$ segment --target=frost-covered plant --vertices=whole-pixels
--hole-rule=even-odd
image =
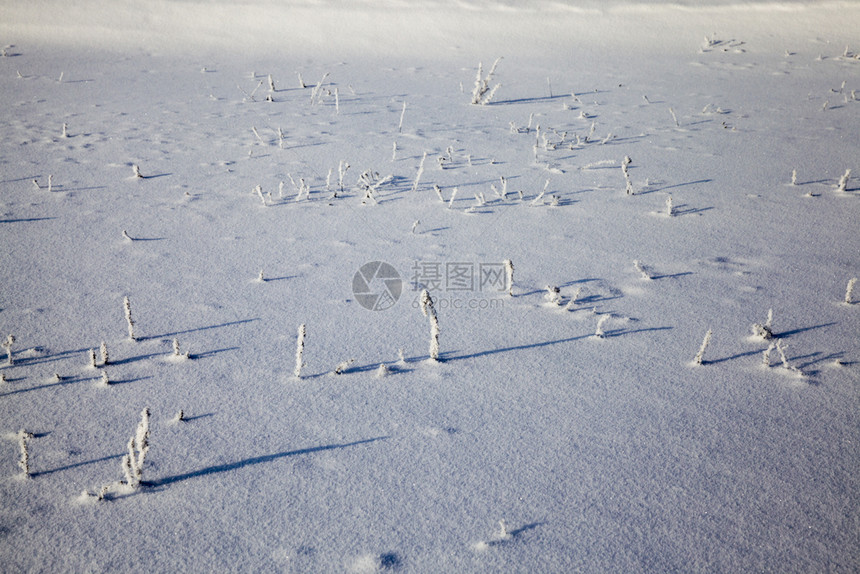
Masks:
[[[30,478],[29,451],[28,441],[35,436],[31,433],[27,432],[23,429],[20,429],[16,436],[19,442],[20,456],[18,464],[22,471],[25,478]]]
[[[301,72],[297,72],[299,86],[301,89],[305,89],[307,87],[303,79]]]
[[[674,110],[671,106],[669,109],[670,114],[671,114],[676,127],[680,127],[680,125]]]
[[[177,422],[175,423],[183,422],[186,420],[184,410],[180,409],[177,413],[172,420],[172,422]]]
[[[390,369],[389,368],[386,364],[382,363],[378,367],[375,372],[375,376],[378,378],[382,378],[386,376],[390,373]]]
[[[776,342],[771,342],[766,349],[762,352],[762,364],[766,367],[770,368],[770,356],[772,351],[776,348]]]
[[[5,373],[0,373],[0,385],[4,385],[4,384],[8,383],[8,381]]]
[[[257,128],[253,126],[251,127],[252,131],[255,136],[261,145],[265,145],[264,141],[258,132]]]
[[[318,83],[316,85],[312,91],[311,96],[311,104],[317,103],[317,97],[320,93],[323,84],[329,75],[329,73],[325,73]]]
[[[534,200],[531,201],[530,205],[533,206],[539,205],[543,205],[542,199],[546,192],[550,183],[549,178],[545,182],[544,186],[540,193],[536,196]]]
[[[454,187],[452,190],[452,193],[448,203],[448,208],[451,209],[455,200],[456,196],[458,192],[458,187]]]
[[[512,291],[514,279],[514,265],[510,259],[506,259],[502,262],[505,268],[507,289],[509,296],[513,296]]]
[[[131,312],[130,303],[129,297],[125,295],[123,304],[125,316],[127,323],[129,337],[132,341],[136,340],[134,329],[135,322],[133,321]]]
[[[267,79],[268,81],[269,91],[271,92],[275,92],[276,90],[275,84],[273,78],[271,74],[269,74]]]
[[[336,365],[332,372],[335,375],[339,375],[343,374],[354,361],[354,357],[349,359],[341,362]]]
[[[703,357],[706,349],[711,340],[712,332],[709,328],[706,333],[700,348],[693,361],[695,365],[703,365]]]
[[[406,111],[407,104],[404,100],[402,107],[399,123],[398,128],[398,132],[402,134],[402,129],[405,115]]]
[[[671,194],[668,194],[666,200],[665,207],[666,205],[666,215],[672,218],[675,214],[675,210]]]
[[[103,341],[100,346],[101,361],[101,365],[107,365],[109,362],[109,355],[106,343]]]
[[[441,189],[437,184],[434,184],[434,190],[441,202],[445,202]]]
[[[782,345],[782,340],[777,339],[775,346],[776,349],[779,354],[781,362],[783,368],[791,372],[800,373],[800,370],[790,365],[785,354],[785,349]]]
[[[763,324],[756,323],[752,325],[752,330],[753,336],[762,340],[771,340],[774,336],[771,326],[773,317],[773,313],[772,309],[768,309],[766,322]]]
[[[106,387],[110,385],[110,380],[108,376],[107,371],[101,369],[100,374],[100,379],[97,386]]]
[[[133,171],[133,176],[136,178],[143,178],[138,165],[133,163],[132,167]]]
[[[595,330],[594,337],[602,339],[605,338],[605,332],[603,328],[605,324],[610,318],[610,314],[602,314],[599,318]]]
[[[492,80],[497,66],[502,57],[496,59],[486,77],[483,76],[483,72],[482,63],[479,62],[475,83],[472,94],[471,104],[476,105],[485,105],[490,103],[501,84],[498,83],[490,89],[490,83]]]
[[[653,278],[645,267],[637,260],[633,260],[634,269],[641,275],[642,279],[648,280],[652,280]]]
[[[420,296],[420,303],[422,312],[424,316],[429,318],[430,324],[430,336],[429,355],[430,359],[434,361],[438,360],[439,352],[439,335],[440,333],[437,314],[434,305],[433,301],[427,289],[423,289]]]
[[[795,169],[792,170],[791,179],[791,185],[797,185],[797,170]]]
[[[339,163],[338,169],[339,179],[338,178],[340,192],[344,192],[344,178],[351,165],[347,162],[342,159]]]
[[[130,438],[128,445],[128,452],[123,458],[122,463],[122,467],[125,477],[125,483],[132,488],[139,488],[143,474],[143,467],[146,455],[149,449],[149,421],[150,413],[149,408],[144,408],[141,414],[141,420],[138,425],[135,435]]]
[[[257,185],[253,190],[253,191],[259,198],[264,206],[266,205],[266,201],[264,196],[263,194],[262,187],[261,185]]]
[[[847,185],[850,177],[851,169],[847,169],[844,174],[840,178],[836,187],[837,191],[843,192],[847,192]]]
[[[66,138],[68,137],[68,133],[67,128],[68,128],[67,123],[64,122],[62,125],[62,130],[61,137]]]
[[[412,191],[417,191],[420,180],[423,174],[425,161],[427,156],[427,152],[425,151],[420,162],[417,170],[415,179],[412,187]]]
[[[187,359],[191,356],[188,351],[184,352],[185,353],[181,352],[180,346],[178,338],[173,338],[172,343],[172,352],[171,357],[175,359]]]
[[[559,287],[547,285],[545,288],[547,292],[545,298],[549,304],[557,306],[561,306],[561,298],[560,291]]]
[[[304,323],[298,326],[298,333],[295,358],[294,376],[300,379],[302,369],[304,365],[303,358],[304,346],[304,342],[306,334],[306,327]]]
[[[7,365],[12,367],[13,363],[13,358],[12,347],[15,341],[15,337],[10,333],[3,342],[2,347],[6,350],[7,356]]]
[[[856,277],[849,280],[846,289],[844,300],[845,304],[851,304],[855,303],[853,300],[853,291],[856,284],[858,280]]]
[[[632,160],[629,156],[625,156],[625,157],[621,165],[622,172],[626,183],[626,195],[634,195],[634,191],[631,179],[629,174],[628,167]]]
[[[582,291],[582,286],[578,286],[576,290],[567,303],[566,308],[569,311],[574,311],[576,303],[577,303],[579,298]]]
[[[411,230],[411,234],[415,234],[417,228],[420,223],[420,220],[415,220],[413,223]]]

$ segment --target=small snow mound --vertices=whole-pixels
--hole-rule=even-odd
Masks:
[[[97,504],[99,501],[98,496],[89,492],[85,490],[72,500],[74,504],[81,505],[90,505]]]
[[[385,553],[380,555],[368,554],[363,555],[355,559],[349,567],[349,571],[358,574],[369,574],[381,572],[388,572],[398,569],[401,564],[401,558],[395,553]]]

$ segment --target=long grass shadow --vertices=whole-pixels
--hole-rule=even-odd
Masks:
[[[4,393],[0,393],[0,397],[7,396],[46,389],[61,386],[82,382],[87,379],[82,379],[75,377],[71,377],[67,379],[62,379],[59,381],[34,387],[12,390]]]
[[[187,473],[164,478],[157,480],[143,483],[149,486],[163,486],[190,479],[239,469],[254,465],[271,462],[283,458],[326,451],[346,448],[388,439],[388,436],[361,440],[350,443],[328,445],[295,450],[249,458],[231,463],[216,465]]]
[[[43,221],[57,219],[56,217],[41,217],[39,218],[32,218],[10,219],[0,220],[0,224],[7,223],[13,223],[34,222]]]
[[[774,333],[774,337],[779,338],[787,338],[794,335],[804,332],[808,331],[822,328],[832,326],[838,324],[835,322],[831,322],[829,323],[800,328],[795,329],[778,333]]]
[[[465,359],[476,358],[494,355],[496,354],[522,350],[534,349],[572,342],[589,338],[591,333],[567,338],[520,345],[488,350],[462,355],[455,355],[443,354],[442,357],[443,362],[450,362]]]
[[[106,461],[118,459],[122,458],[123,454],[117,454],[87,461],[85,461],[49,470],[31,473],[31,477],[37,477],[47,475],[72,469],[88,465]]]
[[[653,188],[637,192],[637,195],[644,195],[676,188],[699,184],[708,183],[712,182],[712,179],[703,179],[694,181],[671,185]]]
[[[652,280],[656,280],[676,278],[688,275],[695,274],[692,272],[688,271],[686,272],[681,272],[672,274],[654,275],[650,276]]]
[[[645,332],[662,331],[671,330],[672,327],[665,326],[663,327],[653,327],[634,329],[618,329],[606,331],[604,335],[607,338],[619,337],[621,336]]]
[[[710,360],[703,360],[701,364],[716,364],[733,360],[748,356],[759,355],[761,354],[761,350],[757,350],[753,351],[749,351],[740,353],[730,356],[722,358]]]
[[[191,353],[188,357],[192,360],[202,359],[219,354],[223,352],[231,351],[235,351],[240,349],[240,347],[229,347],[227,348],[219,349],[197,353]]]
[[[143,337],[140,338],[141,341],[170,337],[214,329],[238,325],[261,320],[258,318],[254,318],[252,319],[247,319],[235,321],[214,325],[207,326],[160,334],[155,336]]]

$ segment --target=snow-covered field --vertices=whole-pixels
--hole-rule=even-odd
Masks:
[[[440,0],[430,2],[309,0],[50,2],[0,4],[0,282],[0,339],[15,336],[0,356],[0,571],[139,572],[638,572],[694,571],[857,572],[860,561],[860,284],[845,299],[850,278],[860,276],[860,36],[860,3],[850,2],[709,3]],[[150,410],[148,448],[139,487],[132,488],[121,467],[145,407]],[[441,356],[430,360],[431,323],[418,302],[425,286],[436,304]],[[470,105],[479,61],[485,78],[498,57],[488,105]],[[297,331],[306,326],[300,378],[295,376]],[[20,430],[27,431],[29,480],[21,469]],[[751,335],[772,309],[771,340]],[[122,304],[128,296],[137,340],[130,339]],[[506,281],[505,259],[514,263],[513,284]],[[694,364],[708,330],[710,343]]]

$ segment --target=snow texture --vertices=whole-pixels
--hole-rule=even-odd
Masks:
[[[846,572],[860,569],[860,305],[844,302],[847,282],[860,274],[860,185],[855,177],[836,190],[847,169],[860,174],[860,6],[855,2],[480,0],[287,0],[44,1],[0,5],[0,338],[13,333],[12,364],[0,366],[0,563],[4,572],[691,572]],[[118,488],[129,434],[145,406],[150,409],[149,448],[139,488]],[[428,361],[428,320],[419,313],[421,290],[431,294],[444,331],[438,361]],[[477,64],[501,58],[491,84],[502,84],[487,105],[470,105]],[[385,262],[400,274],[375,274],[355,293],[354,274],[368,262]],[[749,334],[770,308],[776,318],[769,341]],[[19,429],[27,429],[28,481],[19,468]],[[689,366],[708,328],[714,333],[701,365]],[[296,378],[296,325],[309,330]],[[104,340],[110,362],[93,370],[90,355]],[[189,360],[171,360],[174,339],[193,352]],[[517,264],[512,297],[507,290],[504,260]],[[134,341],[122,311],[125,296],[134,308]],[[545,285],[557,286],[560,304],[545,305]],[[356,358],[339,376],[327,376],[344,358]],[[618,166],[624,165],[635,194],[629,196]],[[302,195],[282,192],[291,177]],[[630,262],[646,262],[648,282]]]

